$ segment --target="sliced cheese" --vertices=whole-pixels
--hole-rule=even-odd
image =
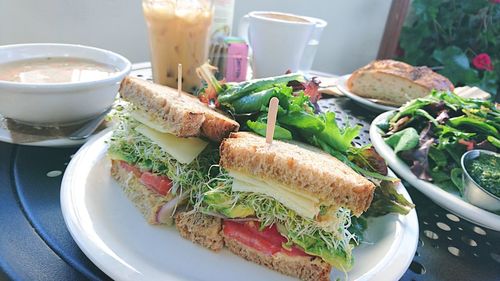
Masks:
[[[273,182],[263,180],[254,176],[249,175],[239,172],[228,170],[229,175],[233,177],[233,178],[237,178],[243,181],[244,181],[255,184],[263,184],[273,186],[277,186],[282,189],[286,190],[286,191],[297,195],[298,196],[304,197],[315,202],[319,202],[319,199],[313,195],[304,192],[299,190],[290,188],[286,186]]]
[[[234,178],[232,188],[233,191],[261,193],[270,196],[298,214],[303,217],[311,219],[314,219],[320,210],[320,204],[319,199],[307,194],[303,194],[297,191],[276,183],[267,182],[260,179],[237,172],[229,171],[229,174]]]
[[[168,122],[162,121],[164,122],[159,122],[152,116],[141,110],[132,110],[134,111],[130,111],[130,116],[141,123],[148,126],[149,127],[163,133],[167,133],[171,132],[171,129],[169,125],[168,127]]]
[[[134,129],[148,138],[152,141],[159,146],[167,153],[173,157],[181,163],[186,164],[191,163],[205,148],[208,144],[207,142],[195,137],[187,138],[180,138],[168,133],[163,133],[149,127],[145,125],[139,125]]]

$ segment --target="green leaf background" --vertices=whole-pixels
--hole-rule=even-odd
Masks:
[[[500,90],[500,5],[487,0],[414,0],[400,36],[400,46],[404,53],[398,59],[413,65],[423,65],[435,68],[437,72],[447,77],[457,86],[469,85],[479,87],[495,96]],[[479,53],[486,53],[490,56],[494,69],[489,71],[475,69],[472,63],[473,58]]]

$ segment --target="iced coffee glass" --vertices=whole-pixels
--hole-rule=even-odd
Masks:
[[[183,80],[182,85],[183,91],[192,92],[200,85],[200,80],[196,74],[196,68],[205,62],[208,54],[209,41],[209,32],[212,21],[213,13],[212,0],[143,0],[142,4],[145,18],[148,28],[151,53],[151,58],[154,82],[176,88],[177,86],[177,76],[178,63],[182,64]]]

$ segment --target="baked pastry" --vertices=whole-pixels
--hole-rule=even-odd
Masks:
[[[347,81],[347,88],[353,93],[359,96],[379,100],[388,104],[399,106],[408,101],[428,95],[433,89],[447,91],[445,90],[453,91],[454,87],[452,83],[445,77],[424,66],[420,67],[415,67],[402,62],[391,60],[377,60],[355,71]]]

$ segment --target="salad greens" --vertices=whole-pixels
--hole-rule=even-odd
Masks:
[[[414,128],[410,127],[400,131],[390,136],[385,140],[387,144],[393,148],[395,153],[399,153],[398,152],[415,148],[419,142],[419,136],[417,132]]]
[[[398,180],[387,175],[387,167],[384,160],[369,146],[357,147],[353,145],[354,138],[359,135],[361,127],[357,125],[340,128],[335,119],[335,112],[320,112],[316,103],[320,96],[318,92],[318,82],[313,79],[307,83],[302,75],[293,73],[275,77],[247,81],[239,83],[221,83],[213,76],[211,65],[205,64],[197,71],[208,85],[198,93],[200,100],[211,106],[217,106],[231,114],[243,125],[241,129],[252,131],[260,135],[265,136],[269,100],[273,97],[278,97],[279,103],[275,134],[276,139],[301,141],[320,148],[343,162],[379,186],[383,181],[390,181],[390,187],[394,189]],[[375,192],[380,195],[376,198],[386,198],[385,203],[373,205],[376,210],[372,214],[385,214],[396,210],[402,214],[408,213],[414,206],[402,197],[387,197],[388,193],[383,193],[379,187]]]
[[[253,121],[249,120],[245,123],[250,129],[260,135],[265,136],[266,132],[267,124],[263,122],[257,121]],[[290,140],[292,139],[292,135],[290,131],[278,125],[275,127],[274,138],[274,139],[283,140]]]
[[[477,148],[493,151],[500,149],[500,111],[495,103],[488,101],[463,98],[451,92],[441,92],[433,91],[429,96],[414,100],[402,106],[389,120],[388,124],[383,124],[379,126],[385,133],[385,141],[404,160],[409,164],[413,173],[421,179],[434,182],[439,186],[445,189],[458,191],[463,194],[461,178],[460,160],[463,153],[469,150]]]

